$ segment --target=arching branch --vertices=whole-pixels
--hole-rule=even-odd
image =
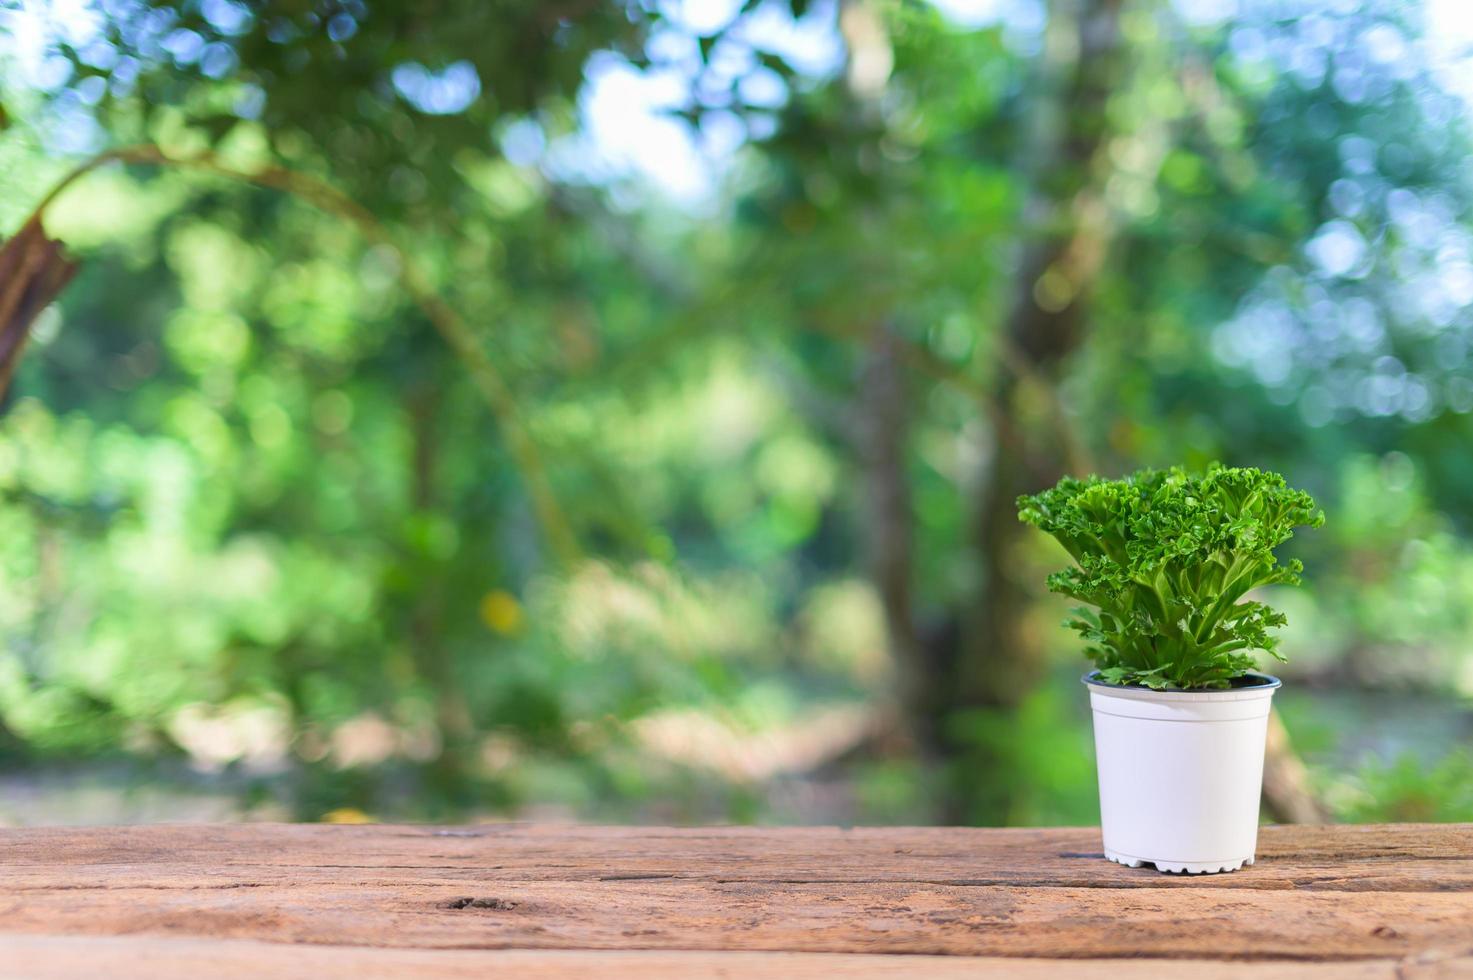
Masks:
[[[464,366],[493,413],[525,483],[537,517],[553,555],[562,563],[573,563],[580,553],[576,538],[552,490],[540,452],[523,423],[512,390],[480,344],[468,323],[437,294],[422,271],[373,213],[322,179],[274,164],[250,172],[229,165],[210,151],[189,157],[171,157],[155,145],[143,144],[106,150],[78,165],[50,190],[21,229],[0,250],[0,397],[4,394],[34,317],[57,295],[75,271],[77,264],[61,255],[60,243],[47,239],[41,225],[46,211],[71,185],[90,172],[116,161],[192,170],[284,192],[354,225],[367,241],[392,249],[399,259],[400,284]]]

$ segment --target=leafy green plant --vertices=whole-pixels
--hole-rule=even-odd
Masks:
[[[1324,519],[1309,494],[1289,488],[1281,476],[1251,468],[1228,468],[1215,464],[1200,477],[1180,470],[1144,470],[1121,480],[1063,478],[1054,488],[1018,499],[1019,518],[1057,538],[1077,564],[1048,576],[1049,589],[1098,608],[1077,607],[1067,625],[1081,633],[1104,681],[1163,689],[1224,688],[1256,667],[1254,651],[1264,651],[1281,660],[1271,629],[1284,625],[1286,617],[1261,602],[1242,599],[1253,588],[1277,583],[1298,584],[1302,565],[1296,560],[1281,566],[1273,550],[1289,538],[1297,526],[1320,526]]]

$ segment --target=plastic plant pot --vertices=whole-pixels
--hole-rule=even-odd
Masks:
[[[1255,859],[1267,722],[1273,694],[1282,683],[1275,677],[1253,673],[1237,680],[1233,689],[1167,692],[1105,683],[1093,672],[1082,678],[1089,688],[1093,717],[1105,857],[1134,869],[1150,862],[1160,871],[1195,874],[1234,871]]]

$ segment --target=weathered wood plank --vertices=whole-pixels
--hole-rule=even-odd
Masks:
[[[1446,963],[1473,952],[1473,828],[1466,826],[1264,828],[1258,865],[1236,874],[1185,879],[1125,868],[1100,860],[1098,830],[836,829],[672,829],[491,826],[463,828],[233,825],[0,831],[0,933],[200,937],[330,945],[439,949],[772,951],[814,953],[895,953],[1058,958],[1152,957],[1219,960],[1390,961],[1426,955]]]
[[[288,869],[460,872],[476,880],[525,879],[557,881],[671,878],[715,881],[854,882],[881,881],[1030,887],[1191,888],[1206,880],[1221,888],[1363,891],[1466,890],[1473,886],[1473,825],[1265,827],[1260,835],[1259,863],[1248,872],[1199,878],[1144,873],[1103,861],[1098,829],[862,828],[653,828],[499,824],[459,827],[232,824],[91,828],[32,828],[0,831],[0,874],[24,876],[28,867],[47,877],[70,867],[106,867],[110,883],[180,864],[196,876],[247,866],[271,873]]]
[[[61,980],[105,974],[112,977],[146,976],[153,980],[194,980],[225,977],[282,980],[321,980],[325,977],[351,976],[357,980],[415,980],[431,976],[448,980],[505,976],[528,980],[687,980],[741,977],[757,980],[893,980],[897,977],[968,980],[981,976],[1011,980],[1048,980],[1066,975],[1073,980],[1119,980],[1121,962],[952,956],[825,954],[772,952],[447,950],[376,949],[361,947],[288,945],[239,940],[144,937],[0,936],[0,961],[5,975],[40,980]],[[1473,959],[1421,961],[1284,962],[1267,964],[1204,960],[1132,961],[1123,971],[1142,980],[1263,980],[1427,980],[1473,975]]]

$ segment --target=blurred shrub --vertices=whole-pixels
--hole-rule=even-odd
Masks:
[[[1348,794],[1337,815],[1352,822],[1473,822],[1473,750],[1457,749],[1449,753],[1433,766],[1410,754],[1403,755],[1393,762],[1369,765],[1360,772],[1354,782],[1354,790]]]
[[[1288,604],[1291,629],[1285,632],[1291,671],[1343,672],[1345,679],[1366,685],[1401,684],[1473,693],[1473,652],[1466,640],[1473,631],[1473,555],[1447,515],[1431,505],[1414,461],[1400,452],[1380,456],[1356,455],[1346,459],[1340,469],[1338,494],[1323,532],[1326,542],[1314,542],[1307,561],[1308,596],[1301,602],[1288,593],[1276,594]]]

